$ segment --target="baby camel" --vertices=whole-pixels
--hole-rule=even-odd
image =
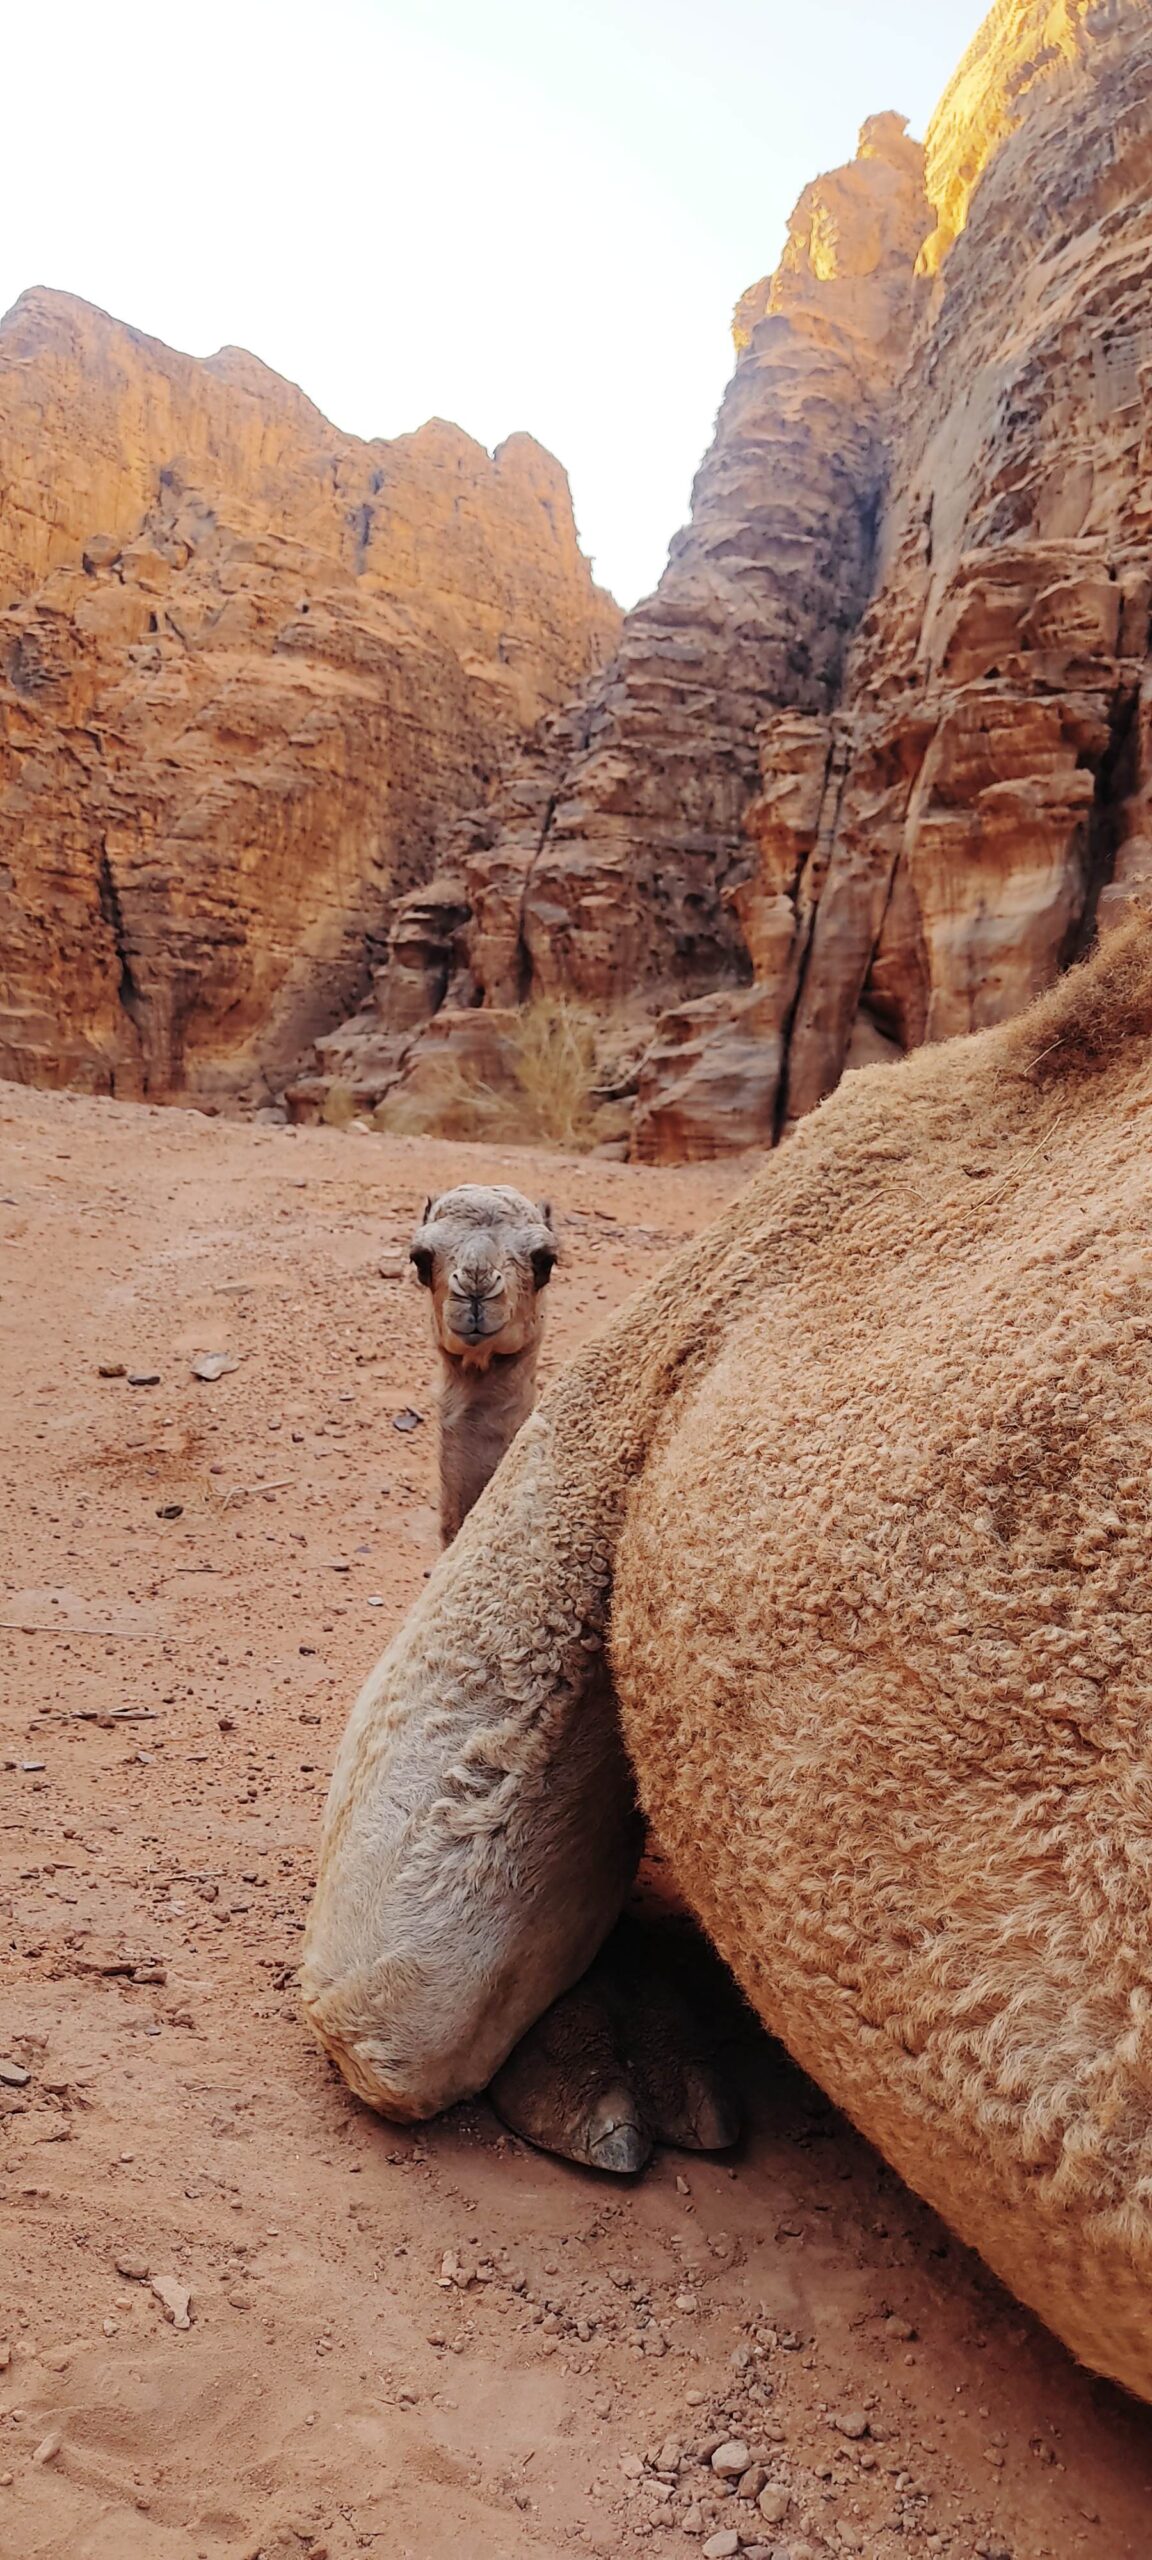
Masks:
[[[439,1407],[441,1537],[446,1546],[451,1543],[535,1403],[537,1364],[544,1326],[540,1295],[550,1278],[559,1253],[548,1202],[537,1205],[512,1187],[462,1185],[428,1201],[409,1253],[420,1283],[431,1291],[434,1330],[443,1368]]]

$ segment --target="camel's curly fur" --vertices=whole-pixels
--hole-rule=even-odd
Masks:
[[[628,1809],[601,1638],[644,1808],[675,1879],[767,2023],[905,2176],[1086,2361],[1152,2398],[1152,929],[1138,922],[1018,1023],[847,1079],[736,1205],[591,1344],[546,1398],[356,1707],[334,1779],[305,1983],[313,2024],[365,2096],[415,2112],[479,2082],[614,1917],[628,1867]]]

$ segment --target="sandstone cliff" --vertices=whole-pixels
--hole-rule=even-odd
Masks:
[[[1152,872],[1148,738],[1152,710],[1148,391],[1152,388],[1152,8],[1147,0],[998,0],[940,104],[922,153],[891,115],[864,126],[858,158],[801,198],[777,275],[746,295],[736,314],[737,368],[659,592],[626,618],[617,654],[519,769],[512,791],[451,847],[452,953],[435,981],[450,1002],[506,1004],[558,986],[607,1004],[640,990],[659,1016],[639,1073],[632,1150],[654,1160],[772,1141],[853,1066],[1008,1015],[1038,992]],[[399,947],[380,987],[384,1016],[403,972]]]
[[[196,363],[62,294],[33,291],[0,327],[0,1074],[130,1094],[265,1095],[363,990],[398,894],[426,875],[444,821],[485,798],[510,751],[604,659],[620,623],[578,549],[565,473],[529,436],[513,436],[491,457],[457,428],[438,421],[388,444],[341,436],[295,388],[237,349]]]

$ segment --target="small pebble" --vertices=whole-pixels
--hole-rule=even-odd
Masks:
[[[747,2444],[740,2440],[734,2439],[723,2442],[711,2455],[711,2467],[720,2477],[738,2479],[746,2472],[750,2464],[750,2452]]]
[[[117,2272],[125,2278],[135,2282],[145,2282],[149,2280],[150,2269],[148,2260],[139,2254],[127,2252],[116,2257],[115,2264]],[[122,2154],[120,2158],[131,2160],[132,2154]]]
[[[30,2072],[14,2061],[7,2059],[0,2059],[0,2084],[15,2088],[25,2087],[30,2081]]]
[[[31,2458],[34,2465],[45,2466],[54,2460],[60,2452],[63,2440],[60,2430],[54,2430],[44,2437],[34,2450]]]
[[[769,2484],[761,2490],[757,2501],[759,2513],[766,2523],[775,2525],[783,2521],[790,2503],[790,2492],[780,2484]]]
[[[710,2536],[702,2545],[702,2560],[734,2560],[740,2549],[739,2536],[734,2530],[721,2529]]]
[[[829,2423],[838,2433],[851,2440],[860,2440],[868,2434],[869,2421],[866,2411],[856,2407],[829,2414]]]

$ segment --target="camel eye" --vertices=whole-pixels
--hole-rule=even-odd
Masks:
[[[416,1271],[420,1284],[425,1287],[432,1287],[434,1257],[430,1248],[416,1246],[411,1249],[410,1259]]]
[[[548,1284],[557,1259],[557,1254],[554,1249],[545,1247],[533,1251],[531,1256],[534,1284],[537,1292]]]

